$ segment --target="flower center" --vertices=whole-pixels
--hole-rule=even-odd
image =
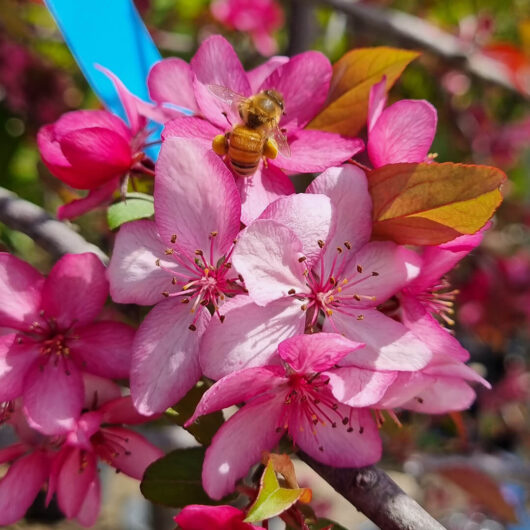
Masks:
[[[233,244],[228,253],[217,260],[214,257],[214,241],[218,233],[213,231],[210,235],[210,247],[208,257],[202,249],[197,249],[192,256],[181,247],[175,247],[177,237],[175,233],[171,237],[172,247],[166,249],[165,254],[171,257],[181,266],[178,271],[162,265],[159,259],[154,263],[171,276],[171,287],[161,294],[166,297],[180,297],[183,304],[191,304],[190,312],[195,313],[198,306],[210,306],[223,322],[225,317],[219,311],[220,305],[226,297],[245,292],[241,276],[234,276],[231,271],[232,265],[230,260],[234,247]],[[199,314],[197,312],[189,329],[195,331]]]
[[[275,431],[287,430],[293,441],[296,445],[297,433],[309,430],[317,443],[320,451],[325,451],[320,443],[316,427],[320,424],[322,427],[331,426],[331,428],[345,428],[346,432],[351,433],[355,430],[351,424],[353,409],[349,407],[350,412],[348,416],[342,416],[340,406],[328,389],[329,378],[321,374],[305,375],[294,373],[289,376],[288,386],[289,390],[285,397],[283,414]],[[359,432],[363,432],[363,427],[361,426]]]
[[[115,459],[123,455],[128,457],[132,454],[128,446],[130,441],[128,437],[121,433],[108,429],[101,428],[90,439],[99,457],[109,464],[115,466],[116,464]]]
[[[428,311],[440,317],[444,322],[452,327],[455,323],[452,317],[454,313],[454,300],[459,291],[456,289],[452,289],[448,279],[444,277],[435,285],[428,290],[420,294],[418,297],[426,307]]]
[[[300,260],[304,263],[305,269],[306,284],[310,292],[301,298],[304,302],[301,307],[302,311],[307,311],[307,327],[311,332],[317,323],[319,315],[327,317],[335,328],[332,317],[335,311],[361,320],[365,317],[359,310],[367,306],[375,306],[376,297],[359,293],[362,283],[380,274],[375,271],[365,271],[362,265],[357,264],[353,273],[347,274],[346,268],[351,269],[348,265],[351,258],[349,254],[352,246],[347,240],[342,247],[337,247],[334,258],[328,271],[325,261],[325,252],[321,253],[319,259],[312,269],[308,267],[304,258]],[[325,243],[319,239],[318,245],[324,249]],[[299,297],[300,295],[292,294]]]

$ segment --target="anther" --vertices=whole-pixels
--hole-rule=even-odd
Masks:
[[[226,315],[220,315],[219,318],[220,322],[223,323],[225,321]]]
[[[419,402],[417,403],[423,404],[424,402],[424,400],[420,397],[415,397],[415,399]]]
[[[298,258],[298,262],[300,263],[304,263],[302,262],[306,261],[307,258],[305,256],[301,256],[303,257]]]
[[[169,293],[168,291],[164,291],[163,290],[162,295],[167,298],[168,296],[169,298]]]
[[[192,324],[187,328],[191,331],[196,331],[197,328],[196,327],[194,324]]]
[[[375,271],[372,271],[372,276],[379,276],[379,273]]]
[[[337,247],[337,251],[340,255],[343,251],[344,250],[340,247]]]
[[[344,417],[342,420],[342,424],[345,425],[346,425],[350,422],[349,421],[348,417]]]
[[[195,251],[195,255],[202,256],[203,256],[203,251],[199,249],[198,249],[196,250]]]
[[[166,250],[164,251],[166,255],[170,255],[174,253],[174,250],[170,248],[166,248],[168,249],[164,249]]]
[[[170,240],[170,242],[174,244],[175,243],[177,239],[177,235],[176,234],[172,234]]]
[[[294,295],[296,291],[295,290],[294,288],[293,288],[289,290],[288,293],[290,295]]]
[[[156,259],[155,261],[155,265],[158,267],[160,267],[160,259]]]
[[[190,301],[190,299],[188,298],[184,298],[182,301],[183,304],[188,304]]]
[[[304,311],[307,309],[307,304],[303,304],[302,306],[301,304],[301,310]]]
[[[330,282],[333,286],[336,285],[336,279],[332,276],[330,276],[329,280]]]
[[[349,426],[351,427],[348,427],[347,432],[349,433],[353,432],[354,428],[353,430],[353,427]]]
[[[360,434],[363,434],[364,430],[364,427],[362,426],[360,426],[359,431]]]
[[[359,321],[364,320],[364,315],[361,314],[357,316],[357,320]]]
[[[318,240],[317,242],[319,247],[322,249],[325,245],[325,242],[322,240]]]
[[[203,299],[200,303],[200,305],[205,306],[209,305],[208,304],[208,300],[207,299]]]
[[[171,281],[172,285],[176,285],[177,283],[177,278],[175,277],[173,277]]]
[[[356,301],[361,301],[361,297],[357,294],[354,294],[353,296]]]
[[[361,265],[357,265],[357,267],[356,268],[358,273],[362,273],[363,271],[363,267]]]
[[[210,237],[213,238],[217,236],[218,235],[218,231],[213,231],[210,233]]]
[[[318,447],[319,451],[324,452],[324,448],[321,446]]]
[[[349,250],[353,249],[352,248],[352,246],[350,242],[349,241],[345,241],[347,242],[344,242],[344,246]]]

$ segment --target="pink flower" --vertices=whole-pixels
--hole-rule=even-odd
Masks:
[[[287,432],[297,446],[316,460],[337,467],[359,467],[375,463],[381,457],[381,443],[374,420],[366,408],[380,400],[388,385],[395,379],[395,373],[348,367],[335,366],[363,345],[335,334],[319,333],[314,335],[301,335],[282,342],[277,348],[284,365],[251,368],[232,373],[217,382],[204,394],[188,424],[198,417],[243,401],[247,403],[219,429],[206,453],[202,476],[204,489],[212,498],[218,499],[233,490],[236,480],[244,476],[265,450],[271,450]]]
[[[244,512],[234,507],[227,505],[214,506],[200,505],[189,505],[184,508],[174,519],[182,530],[266,530],[262,527],[243,522],[245,516]]]
[[[220,85],[246,97],[267,89],[274,89],[283,96],[285,103],[285,112],[279,124],[285,131],[291,154],[290,158],[280,154],[277,158],[259,166],[251,178],[235,177],[242,199],[242,221],[247,224],[261,213],[267,205],[277,198],[294,192],[293,185],[281,169],[290,172],[317,172],[342,163],[361,150],[364,144],[358,139],[348,138],[335,134],[304,128],[323,106],[328,93],[332,70],[328,59],[319,52],[307,52],[289,59],[276,57],[246,74],[232,46],[221,36],[213,36],[203,43],[189,64],[175,58],[164,60],[154,66],[149,75],[148,83],[152,99],[160,104],[169,103],[187,107],[198,116],[177,118],[166,125],[163,137],[181,136],[198,138],[210,148],[213,138],[230,130],[241,121],[236,109],[223,101],[210,91],[209,85]]]
[[[131,424],[143,423],[151,419],[139,415],[133,407],[129,396],[120,398],[120,388],[110,381],[93,376],[87,376],[85,386],[84,409],[89,410],[74,423],[70,431],[48,437],[34,430],[26,423],[24,416],[18,408],[10,419],[21,441],[0,451],[0,463],[11,462],[8,472],[0,481],[0,524],[10,524],[22,518],[44,484],[48,482],[46,503],[50,502],[54,494],[63,513],[69,518],[76,518],[81,525],[92,526],[98,517],[100,504],[100,486],[97,470],[97,458],[101,459],[117,469],[134,478],[141,479],[145,468],[153,461],[162,456],[162,452],[138,434],[118,425],[125,422]]]
[[[142,150],[148,133],[145,129],[146,121],[138,112],[139,102],[111,72],[101,68],[114,82],[128,118],[128,125],[118,117],[105,110],[83,110],[66,113],[54,123],[42,127],[38,133],[37,142],[43,161],[53,175],[74,188],[90,190],[88,196],[58,208],[58,218],[63,219],[76,217],[111,199],[113,192],[119,187],[121,178],[130,173],[150,173],[150,169],[143,164],[147,157]]]
[[[108,272],[111,295],[115,302],[148,305],[157,304],[140,326],[133,345],[131,380],[131,392],[136,408],[146,414],[162,411],[179,400],[195,383],[201,374],[197,356],[200,339],[210,319],[206,305],[211,305],[221,321],[220,306],[226,296],[243,292],[238,275],[231,268],[231,256],[240,226],[240,199],[231,174],[220,159],[196,140],[172,138],[163,143],[156,169],[157,175],[154,195],[156,218],[155,222],[144,220],[129,223],[123,226],[118,234]]]
[[[102,310],[108,295],[108,284],[105,278],[105,268],[94,254],[66,255],[58,261],[46,278],[27,263],[5,253],[0,253],[0,327],[9,328],[9,333],[0,336],[0,403],[12,400],[22,395],[25,412],[31,425],[46,434],[65,432],[72,427],[81,412],[83,401],[83,373],[87,372],[111,378],[127,378],[129,373],[130,353],[134,330],[125,324],[109,321],[94,321]]]
[[[332,168],[321,174],[310,186],[307,193],[279,199],[268,207],[259,218],[248,226],[241,234],[233,256],[234,265],[243,277],[250,296],[240,296],[230,300],[224,305],[225,323],[212,321],[201,342],[201,365],[206,376],[217,379],[235,370],[271,363],[278,343],[287,338],[315,328],[319,318],[324,317],[323,331],[340,333],[355,341],[365,343],[365,347],[343,361],[363,368],[393,370],[417,370],[425,366],[430,358],[430,349],[404,326],[376,309],[419,273],[419,257],[413,252],[389,242],[368,242],[371,234],[371,205],[365,174],[351,164],[340,168]]]
[[[425,100],[401,100],[384,109],[387,99],[386,92],[386,76],[371,88],[369,103],[367,152],[374,168],[389,164],[405,162],[425,162],[435,134],[437,122],[437,113],[435,108]]]
[[[283,23],[283,12],[280,6],[273,0],[216,0],[212,4],[210,9],[215,18],[225,25],[236,30],[249,33],[256,48],[262,55],[269,56],[273,54],[277,51],[277,46],[276,42],[272,36],[273,32],[281,27]]]

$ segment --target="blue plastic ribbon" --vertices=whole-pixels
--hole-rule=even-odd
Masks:
[[[67,44],[88,81],[100,99],[110,111],[125,119],[125,114],[112,82],[93,65],[99,64],[107,68],[117,75],[131,92],[142,99],[149,101],[146,79],[150,68],[161,56],[131,0],[45,0],[47,6],[61,30]]]

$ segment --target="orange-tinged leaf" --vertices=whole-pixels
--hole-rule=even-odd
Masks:
[[[370,90],[372,86],[386,76],[386,87],[388,92],[408,64],[414,59],[419,56],[418,52],[387,47],[376,47],[355,49],[345,54],[333,67],[333,75],[329,94],[326,106],[313,120],[308,127],[312,129],[317,129],[342,134],[348,136],[356,136],[366,123],[368,112],[368,103]]]
[[[287,510],[303,497],[306,503],[311,501],[311,491],[306,488],[298,488],[294,489],[288,488],[282,488],[279,483],[274,470],[273,460],[269,459],[261,479],[259,492],[256,499],[249,509],[245,522],[255,522],[269,519],[278,515]]]
[[[470,467],[462,466],[440,468],[436,471],[456,484],[461,488],[486,510],[506,522],[517,523],[517,518],[514,507],[505,500],[501,492],[499,485],[487,474]]]
[[[262,456],[262,461],[263,465],[267,465],[270,461],[272,463],[274,471],[281,474],[291,488],[298,488],[299,486],[297,482],[294,465],[288,454],[278,454],[265,451]]]
[[[435,164],[426,164],[403,163],[387,165],[369,172],[369,188],[373,203],[373,235],[375,239],[391,240],[401,244],[426,245],[437,245],[451,240],[463,234],[473,234],[486,224],[502,201],[502,197],[499,188],[507,176],[499,169],[487,166],[467,165],[449,163]]]

